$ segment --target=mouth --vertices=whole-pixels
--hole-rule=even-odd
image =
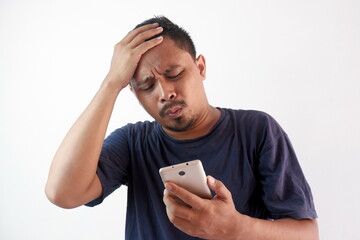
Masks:
[[[171,118],[175,118],[180,117],[183,111],[183,108],[187,106],[185,102],[183,101],[176,101],[178,102],[174,102],[166,104],[161,110],[159,114],[160,114],[161,117],[165,117],[167,116]]]
[[[174,107],[169,109],[165,112],[165,115],[169,116],[171,118],[176,118],[180,116],[182,112],[182,107],[176,106],[178,107]]]

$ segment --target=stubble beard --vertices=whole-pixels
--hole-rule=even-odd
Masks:
[[[182,132],[186,131],[191,128],[195,120],[194,118],[188,119],[188,120],[183,117],[179,117],[173,120],[174,125],[173,123],[172,125],[169,124],[162,126],[168,130],[175,132]]]
[[[193,116],[188,117],[184,116],[180,116],[170,121],[172,122],[168,123],[164,123],[162,128],[175,132],[182,132],[186,131],[191,128],[197,117]],[[166,110],[172,107],[177,106],[181,106],[185,109],[188,105],[183,101],[175,101],[170,103],[169,103],[164,106],[159,113],[162,118],[166,117]]]

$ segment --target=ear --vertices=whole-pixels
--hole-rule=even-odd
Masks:
[[[203,55],[199,55],[196,60],[197,61],[195,61],[198,68],[200,72],[199,72],[200,74],[203,78],[204,81],[206,77],[206,63],[205,59]]]
[[[129,83],[128,86],[131,92],[136,96],[136,92],[133,86],[134,86],[135,80],[136,79],[132,78]]]

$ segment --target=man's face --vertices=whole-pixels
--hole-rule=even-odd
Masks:
[[[141,59],[136,70],[132,84],[132,89],[141,104],[147,112],[167,130],[174,132],[182,132],[193,128],[202,116],[202,112],[208,107],[208,104],[202,81],[205,79],[205,61],[203,56],[199,56],[195,61],[188,52],[177,47],[173,40],[165,37],[162,43],[144,54]]]

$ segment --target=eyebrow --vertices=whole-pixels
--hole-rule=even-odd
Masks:
[[[147,77],[139,81],[140,82],[136,85],[139,87],[144,84],[145,84],[149,81],[151,81],[155,79],[153,76],[148,76],[150,77]]]
[[[155,77],[151,76],[149,76],[139,81],[140,82],[136,85],[139,87],[144,84],[145,84],[149,81],[151,81],[155,79]],[[180,65],[173,65],[175,66],[171,66],[164,71],[164,73],[165,75],[172,72],[173,71],[181,67]]]
[[[176,69],[182,67],[179,65],[173,65],[175,66],[171,66],[164,71],[165,74],[169,73]]]

